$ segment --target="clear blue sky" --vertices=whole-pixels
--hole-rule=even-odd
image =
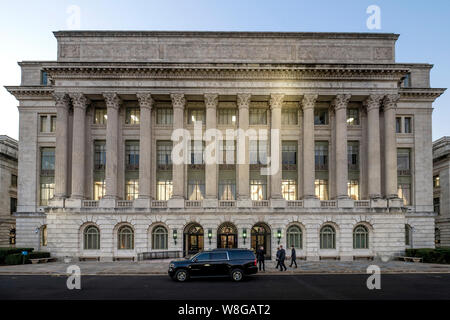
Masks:
[[[450,55],[450,0],[421,1],[393,0],[378,1],[374,0],[331,0],[327,1],[279,0],[227,0],[177,1],[173,0],[113,1],[54,0],[50,1],[3,1],[0,13],[0,32],[1,38],[0,61],[0,85],[17,85],[20,81],[20,73],[16,62],[23,60],[56,60],[56,41],[51,31],[69,29],[68,19],[70,15],[67,11],[72,4],[80,8],[80,29],[91,30],[201,30],[224,31],[288,31],[359,32],[391,32],[400,34],[396,50],[396,62],[419,62],[435,64],[431,74],[431,87],[449,87]],[[6,134],[18,138],[18,122],[17,101],[0,87],[0,134]],[[433,140],[450,133],[450,93],[446,92],[434,103],[433,122]],[[369,5],[378,5],[381,10],[381,30],[368,30],[366,26],[367,15],[366,10]]]

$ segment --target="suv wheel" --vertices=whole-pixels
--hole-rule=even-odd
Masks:
[[[188,280],[189,276],[188,277],[188,273],[185,269],[181,269],[177,271],[176,272],[174,278],[174,279],[179,282],[183,282],[187,280]]]
[[[233,269],[231,273],[231,277],[233,281],[238,282],[242,280],[244,275],[243,276],[243,271],[240,269]]]

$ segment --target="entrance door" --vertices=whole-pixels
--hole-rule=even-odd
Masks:
[[[196,224],[190,224],[185,228],[184,235],[184,253],[183,251],[184,256],[191,255],[203,250],[204,248],[204,238],[203,229],[200,225]]]
[[[229,223],[225,223],[218,227],[218,236],[217,247],[220,248],[229,248],[229,249],[238,247],[237,242],[238,244],[237,237],[237,230],[235,226],[233,224]]]
[[[256,251],[260,246],[264,247],[265,254],[265,258],[267,259],[271,259],[271,240],[270,231],[269,227],[265,224],[264,223],[260,223],[255,225],[254,225],[251,232],[251,245],[252,249]]]

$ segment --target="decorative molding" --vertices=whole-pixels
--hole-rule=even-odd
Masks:
[[[170,96],[172,101],[172,105],[174,109],[177,108],[184,109],[184,108],[186,104],[186,99],[184,94],[182,93],[171,93]]]
[[[244,108],[249,108],[250,103],[251,99],[251,94],[249,93],[238,93],[237,96],[237,104],[239,109]]]
[[[303,96],[302,103],[302,107],[304,110],[307,109],[313,109],[315,106],[316,101],[318,97],[318,94],[306,94]]]
[[[53,92],[52,95],[55,101],[55,107],[58,108],[68,109],[70,106],[70,98],[68,94],[63,92]]]
[[[380,107],[381,102],[384,97],[384,95],[380,94],[372,94],[374,95],[369,95],[367,99],[365,100],[364,100],[363,104],[366,108],[368,112],[369,111],[373,109],[379,109]]]
[[[88,104],[90,103],[90,100],[82,93],[76,92],[78,93],[70,93],[69,95],[72,101],[72,104],[74,108],[77,108],[86,109]]]
[[[397,101],[399,100],[400,96],[399,94],[387,94],[383,99],[383,106],[384,110],[395,109],[397,108]]]
[[[218,99],[219,95],[215,93],[206,93],[208,94],[204,94],[204,100],[206,108],[216,108],[218,104]]]
[[[117,93],[113,92],[106,92],[102,94],[105,100],[107,108],[110,108],[119,109],[122,101],[121,100]]]
[[[136,95],[141,109],[143,108],[150,109],[150,111],[154,104],[154,100],[151,95],[150,93],[138,93]]]
[[[349,94],[338,94],[333,100],[331,104],[333,107],[335,111],[341,109],[346,109],[348,105],[351,95]]]
[[[283,103],[284,97],[285,95],[281,93],[275,93],[270,95],[270,108],[273,109],[277,108],[281,108]]]
[[[34,86],[6,86],[5,89],[17,99],[20,100],[25,99],[52,98],[52,94],[54,90],[54,88],[52,87]]]
[[[420,101],[433,102],[447,90],[444,88],[401,88],[399,91],[401,101]]]

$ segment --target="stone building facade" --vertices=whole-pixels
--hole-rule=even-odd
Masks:
[[[431,177],[432,166],[431,114],[433,101],[445,90],[430,88],[429,72],[433,65],[395,63],[396,34],[344,33],[59,31],[55,33],[58,43],[57,61],[21,61],[22,85],[6,87],[19,101],[20,121],[19,166],[19,198],[17,218],[17,243],[23,245],[45,248],[57,256],[99,257],[103,260],[134,257],[142,253],[176,251],[186,255],[205,248],[265,246],[267,258],[273,257],[279,244],[297,247],[297,256],[312,260],[335,258],[350,260],[371,256],[394,256],[408,247],[434,247],[434,220]],[[171,153],[190,135],[198,142],[186,142],[185,163],[172,161]],[[208,129],[239,131],[229,144],[219,137],[208,137]],[[221,163],[205,161],[205,152],[216,145],[218,157],[231,156]],[[268,176],[262,172],[270,158],[277,169]],[[177,129],[186,129],[185,134],[175,137]],[[256,139],[249,132],[262,132]]]
[[[434,210],[436,214],[436,219],[435,238],[436,246],[450,247],[450,136],[445,136],[433,142],[433,189],[434,187],[433,198]]]
[[[14,246],[16,241],[16,232],[15,219],[13,215],[15,213],[17,204],[17,190],[18,174],[17,170],[18,166],[18,141],[5,135],[0,135],[0,247]]]

